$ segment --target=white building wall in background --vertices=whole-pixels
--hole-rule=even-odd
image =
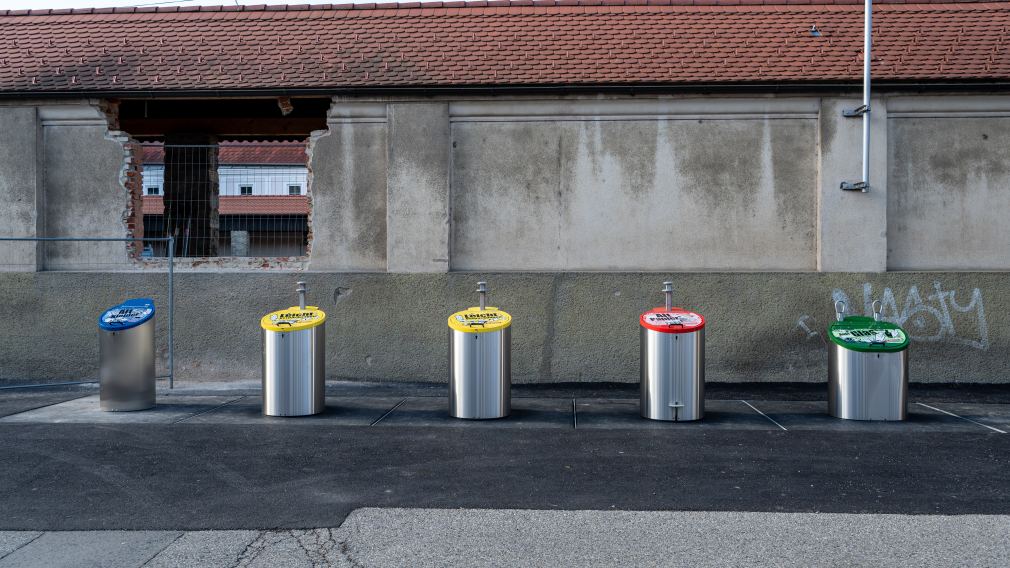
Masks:
[[[241,196],[241,186],[251,186],[253,195],[293,195],[291,187],[297,185],[299,195],[306,195],[308,169],[303,166],[220,166],[218,170],[219,176],[219,196]],[[164,165],[148,165],[143,168],[143,185],[145,194],[163,195],[164,182]],[[156,189],[156,193],[152,193],[151,188]]]

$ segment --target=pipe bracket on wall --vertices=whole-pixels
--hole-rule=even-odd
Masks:
[[[847,109],[842,111],[842,115],[845,117],[854,118],[862,117],[863,115],[871,112],[869,105],[862,105],[851,110]]]
[[[861,181],[857,182],[851,182],[843,181],[840,185],[840,189],[846,191],[854,191],[867,192],[869,189],[869,184],[865,182]]]

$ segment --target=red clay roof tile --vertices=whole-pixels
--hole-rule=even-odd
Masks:
[[[857,82],[861,78],[862,0],[760,0],[492,0],[488,2],[440,2],[393,5],[175,7],[66,10],[0,11],[0,93],[172,91],[193,90],[318,89],[372,87],[635,84]],[[896,81],[1009,80],[1010,56],[1002,46],[1010,39],[1010,4],[992,2],[875,0],[875,78]],[[822,36],[811,36],[808,29],[816,24]]]

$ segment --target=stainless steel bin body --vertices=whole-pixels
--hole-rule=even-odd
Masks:
[[[100,408],[104,411],[134,411],[152,408],[156,403],[155,354],[155,306],[151,299],[131,299],[104,312],[99,318],[100,352],[99,378],[100,386]]]
[[[260,323],[263,330],[263,366],[262,383],[264,415],[289,417],[319,414],[325,407],[325,313],[314,306],[293,307],[268,314]]]
[[[832,343],[829,347],[829,413],[835,417],[853,420],[905,420],[907,416],[908,390],[908,350],[888,353],[870,353],[854,351]]]
[[[829,330],[829,343],[828,408],[830,415],[841,419],[894,421],[905,420],[907,416],[909,368],[908,363],[908,335],[895,324],[861,316],[849,316],[834,322]]]
[[[641,414],[644,418],[666,421],[692,421],[702,419],[704,415],[705,320],[701,315],[679,308],[656,308],[643,314],[640,319],[640,380]]]
[[[449,413],[452,417],[467,419],[494,419],[509,416],[511,408],[511,315],[494,307],[481,308],[475,307],[453,314],[449,319],[449,350],[450,366],[449,389]]]

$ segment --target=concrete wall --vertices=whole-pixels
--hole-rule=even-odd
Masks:
[[[309,190],[312,206],[310,220],[312,232],[309,268],[313,270],[386,270],[386,182],[387,162],[385,105],[347,104],[332,112],[328,120],[328,131],[316,133],[311,139],[308,150],[311,176]]]
[[[750,100],[701,101],[688,99],[675,101],[638,101],[630,106],[626,103],[576,102],[561,106],[554,103],[454,104],[452,121],[452,268],[460,270],[659,270],[666,269],[813,270],[816,266],[816,184],[817,101],[802,99],[786,101]]]
[[[888,268],[899,270],[936,270],[1010,269],[1010,224],[1006,221],[1010,206],[1010,98],[970,97],[949,98],[927,97],[902,97],[890,102],[888,159],[890,183],[888,206]]]
[[[4,140],[0,147],[0,211],[0,236],[8,237],[27,236],[38,236],[42,231],[44,200],[41,153],[41,135],[36,108],[32,106],[0,106],[0,132],[4,133]],[[38,246],[34,243],[6,243],[0,249],[0,271],[36,270],[39,261]]]
[[[294,302],[294,281],[308,279],[313,300],[329,311],[328,373],[331,378],[445,381],[445,316],[475,302],[473,287],[482,276],[490,279],[491,301],[515,314],[515,381],[637,381],[637,313],[660,302],[660,281],[674,279],[678,303],[701,310],[709,319],[708,376],[715,381],[823,381],[826,361],[822,337],[835,298],[860,307],[882,298],[887,316],[913,334],[913,381],[1009,382],[1010,324],[1007,311],[1010,227],[1002,218],[1010,205],[1010,167],[1005,149],[1010,141],[1010,96],[944,97],[885,96],[873,101],[870,193],[841,192],[839,183],[858,179],[860,120],[841,117],[859,99],[818,97],[632,98],[334,99],[326,130],[313,135],[310,147],[311,248],[307,262],[181,263],[176,289],[180,380],[259,377],[259,316]],[[125,135],[108,132],[96,103],[3,103],[0,125],[14,140],[0,143],[0,235],[124,236],[129,198],[122,179],[130,172]],[[87,374],[96,354],[94,316],[126,295],[151,295],[164,307],[165,272],[129,260],[122,244],[45,247],[46,259],[31,246],[0,243],[0,316],[6,321],[36,320],[24,332],[0,334],[0,381],[23,377],[73,378]]]
[[[868,309],[867,299],[883,298],[886,318],[904,325],[912,335],[911,379],[916,382],[1010,382],[1010,278],[995,272],[905,273],[473,273],[425,274],[313,273],[309,274],[188,272],[178,274],[176,328],[178,379],[183,384],[215,379],[257,379],[260,373],[261,343],[258,319],[265,313],[294,303],[294,280],[307,279],[310,301],[327,311],[327,376],[333,379],[446,382],[447,376],[447,315],[475,302],[475,282],[484,277],[490,284],[489,301],[513,314],[513,370],[516,383],[572,381],[638,381],[638,314],[662,302],[661,281],[673,279],[677,304],[698,310],[707,317],[707,378],[711,381],[826,381],[825,328],[833,318],[832,299],[844,297],[855,310]],[[0,381],[21,377],[69,379],[93,376],[97,359],[96,314],[126,295],[152,294],[159,308],[164,308],[165,274],[131,273],[0,273],[0,321],[30,322],[0,341]],[[158,318],[159,356],[164,363],[165,313]]]
[[[43,107],[40,112],[43,135],[43,162],[45,169],[45,236],[102,237],[127,237],[126,213],[129,196],[121,178],[127,158],[123,144],[126,139],[109,136],[107,120],[95,107]],[[122,242],[98,243],[52,243],[46,245],[44,264],[47,269],[112,270],[130,268],[126,245]]]

